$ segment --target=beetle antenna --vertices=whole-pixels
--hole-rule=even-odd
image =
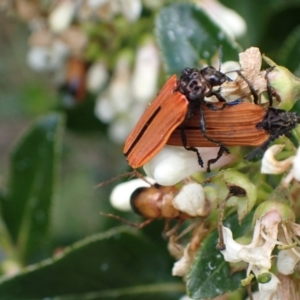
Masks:
[[[108,213],[100,212],[100,216],[101,215],[111,218],[115,219],[127,225],[131,226],[135,228],[140,229],[151,223],[154,219],[148,219],[141,223],[139,223],[131,222],[116,215],[115,215]]]
[[[242,74],[243,69],[239,69],[241,70],[232,70],[224,73],[225,75],[229,73],[236,72],[247,84],[253,97],[253,102],[256,104],[258,104],[259,97],[258,96],[257,92],[256,92],[254,87],[250,81]],[[268,92],[269,94],[269,89]],[[270,95],[269,96],[270,98]]]
[[[151,185],[146,179],[144,179],[142,174],[140,173],[135,169],[133,171],[124,173],[110,179],[106,181],[102,182],[94,187],[97,188],[104,186],[113,182],[121,178],[128,176],[129,178],[130,179],[134,177],[137,177],[142,179]]]

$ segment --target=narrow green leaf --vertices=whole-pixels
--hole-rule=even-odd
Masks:
[[[19,251],[20,255],[23,259],[27,258],[34,249],[37,249],[46,238],[46,234],[49,223],[50,208],[52,200],[54,196],[56,177],[58,155],[61,150],[61,141],[63,125],[63,119],[61,115],[53,113],[46,116],[36,121],[19,142],[15,148],[11,156],[10,176],[9,180],[7,197],[2,203],[2,210],[3,218],[11,235],[13,240]]]
[[[218,241],[218,231],[213,231],[203,242],[198,252],[194,263],[188,276],[187,285],[187,289],[188,293],[192,299],[210,299],[227,292],[236,290],[237,288],[241,287],[240,280],[246,277],[245,272],[243,271],[232,273],[228,262],[224,261],[222,254],[216,248]],[[243,235],[251,229],[251,223],[253,215],[252,212],[245,217],[241,226],[239,225],[237,215],[235,214],[229,217],[224,224],[227,227],[233,231],[235,238]]]
[[[185,286],[180,279],[171,276],[171,261],[168,252],[158,253],[156,244],[138,231],[127,227],[119,227],[106,232],[89,237],[67,248],[56,257],[29,267],[21,274],[9,279],[1,278],[0,283],[0,298],[8,300],[29,299],[44,299],[48,297],[59,297],[59,299],[149,299],[179,299],[185,292]]]
[[[201,8],[195,6],[190,4],[173,4],[161,10],[156,19],[156,35],[162,54],[165,65],[166,72],[169,74],[178,73],[186,67],[195,67],[199,66],[200,60],[210,64],[212,57],[216,55],[220,46],[223,48],[224,57],[228,60],[238,60],[238,53],[240,50],[236,43],[232,40],[223,32],[221,28],[212,21]]]

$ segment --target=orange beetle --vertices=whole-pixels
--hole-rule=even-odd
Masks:
[[[164,219],[165,223],[164,233],[166,236],[170,236],[177,232],[182,223],[188,220],[197,218],[195,215],[192,216],[187,213],[182,211],[175,207],[173,201],[176,196],[180,193],[180,189],[175,186],[162,186],[156,183],[147,187],[140,187],[134,190],[130,197],[130,204],[133,211],[141,216],[146,219],[141,223],[136,223],[128,221],[116,215],[101,212],[102,215],[116,219],[124,223],[134,227],[140,229],[146,226],[155,220]],[[169,227],[170,221],[177,221],[175,226],[171,230]]]
[[[263,120],[266,114],[266,112],[264,108],[258,105],[244,102],[233,106],[228,106],[221,110],[213,111],[206,107],[203,107],[203,111],[205,115],[206,125],[206,131],[209,136],[220,141],[228,146],[260,146],[269,136],[267,131],[262,129],[257,129],[257,124]],[[199,129],[199,114],[197,111],[190,119],[185,122],[185,127],[186,141],[188,146],[201,147],[215,147],[214,143],[206,139],[203,134]],[[166,144],[173,145],[182,146],[182,131],[180,128],[176,128],[170,136]],[[219,106],[219,102],[214,105]]]
[[[217,139],[228,146],[257,146],[259,147],[247,155],[246,159],[251,160],[257,155],[259,151],[264,151],[270,143],[282,135],[290,137],[290,133],[300,122],[300,116],[295,112],[290,112],[272,107],[265,109],[261,106],[250,103],[242,103],[234,106],[227,106],[221,111],[212,111],[207,108],[203,109],[206,121],[206,130],[210,137]],[[199,120],[199,116],[196,112],[195,115],[186,122],[185,127],[186,142],[188,146],[199,147],[211,147],[215,145],[212,142],[208,141],[198,127]],[[166,144],[173,145],[182,146],[182,130],[179,127],[172,132]],[[215,159],[209,161],[209,165],[215,162]]]
[[[219,86],[228,79],[226,75],[218,71],[212,67],[207,67],[201,70],[187,68],[183,70],[180,78],[177,82],[176,75],[174,75],[168,80],[152,103],[148,107],[128,137],[125,143],[124,152],[130,165],[134,168],[141,167],[157,154],[164,146],[172,133],[177,127],[181,125],[184,132],[185,121],[191,118],[196,111],[199,111],[200,128],[206,138],[212,142],[222,146],[226,152],[230,151],[218,141],[207,136],[205,132],[205,121],[203,111],[206,103],[203,97],[208,97],[215,95],[220,101],[225,102],[219,93],[219,90],[213,91],[213,87]],[[194,151],[197,155],[199,164],[203,167],[203,162],[197,149],[194,146],[188,147],[183,136],[182,143],[186,150]],[[215,109],[215,105],[211,108]]]

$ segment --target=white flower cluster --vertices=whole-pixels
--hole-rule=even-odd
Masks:
[[[151,102],[157,91],[157,85],[160,63],[157,49],[152,39],[148,39],[144,44],[140,46],[136,53],[134,70],[131,72],[130,59],[131,61],[130,53],[126,52],[121,54],[117,61],[112,78],[109,85],[104,92],[99,95],[95,109],[95,113],[98,118],[104,122],[110,124],[109,131],[109,135],[115,142],[122,143],[126,138],[146,107]]]
[[[139,18],[142,10],[142,5],[140,0],[124,0],[120,1],[106,0],[88,0],[84,1],[78,0],[71,0],[53,1],[47,4],[38,4],[34,2],[20,0],[16,0],[15,3],[16,12],[20,18],[27,22],[32,32],[28,42],[30,47],[27,60],[31,68],[37,71],[45,71],[58,72],[57,81],[62,80],[63,76],[60,74],[64,68],[66,59],[70,56],[77,56],[82,57],[85,49],[88,43],[88,39],[85,32],[80,25],[86,22],[106,21],[111,19],[118,14],[122,14],[128,21],[133,22]]]
[[[250,272],[255,275],[259,284],[259,290],[256,294],[257,299],[282,299],[277,295],[280,291],[280,280],[270,271],[273,257],[272,253],[276,245],[280,250],[277,257],[277,269],[279,274],[288,275],[292,274],[300,260],[300,245],[297,236],[300,236],[300,225],[293,223],[294,215],[290,208],[286,205],[278,202],[267,201],[258,207],[256,211],[260,211],[260,217],[256,220],[252,241],[249,245],[240,244],[233,240],[231,230],[223,226],[223,232],[226,248],[225,250],[221,251],[225,260],[232,263],[245,262],[248,264],[247,273],[248,278],[244,279],[244,285],[249,284],[253,276]]]

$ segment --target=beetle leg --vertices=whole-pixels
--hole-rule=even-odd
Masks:
[[[237,74],[246,82],[250,90],[253,97],[253,102],[256,104],[258,104],[258,95],[250,81],[244,76],[240,70],[236,70]]]
[[[224,152],[228,152],[226,151],[226,147],[223,145],[221,145],[216,158],[208,160],[207,165],[207,172],[210,172],[211,171],[210,166],[212,164],[216,163],[222,156]]]
[[[272,106],[273,104],[273,95],[276,98],[277,102],[281,102],[281,98],[279,94],[274,90],[270,83],[268,76],[270,72],[272,72],[275,67],[274,65],[266,70],[265,78],[267,83],[267,91],[269,102],[269,106]]]
[[[109,217],[115,219],[135,228],[140,229],[146,226],[151,223],[154,219],[147,219],[141,223],[139,223],[131,222],[116,215],[115,215],[108,213],[100,212],[100,215],[105,215],[103,216]]]
[[[185,127],[183,123],[180,127],[181,133],[181,137],[182,143],[185,149],[189,151],[192,151],[196,153],[199,165],[202,167],[204,166],[203,161],[199,152],[197,148],[193,147],[188,147],[187,144],[187,139],[185,131]]]
[[[226,103],[225,103],[221,106],[223,107],[218,108],[220,107],[217,107],[212,103],[205,102],[207,107],[211,109],[212,110],[216,111],[218,110],[222,110],[230,104]]]
[[[206,135],[206,126],[205,117],[202,109],[200,107],[199,113],[200,111],[200,129],[202,132],[204,137],[208,140],[212,142],[217,144],[218,146],[222,147],[223,151],[227,152],[229,154],[230,152],[228,148],[219,141],[216,140],[211,138]],[[227,105],[226,102],[223,106]],[[219,158],[218,156],[217,161]]]
[[[205,96],[208,97],[215,96],[219,101],[220,102],[226,102],[225,98],[220,94],[221,90],[221,87],[215,91],[212,91]]]
[[[267,93],[269,101],[269,106],[272,106],[273,104],[273,91],[271,86],[270,83],[268,76],[268,75],[274,68],[274,66],[266,70],[265,78],[267,83]]]
[[[282,134],[274,134],[276,135],[271,135],[264,143],[249,153],[245,158],[246,160],[250,161],[254,159],[259,153],[260,152],[265,152],[269,144],[280,136]]]
[[[170,230],[169,225],[169,221],[167,218],[165,222],[165,227],[163,232],[163,236],[167,238],[177,233],[178,230],[182,224],[183,224],[184,220],[178,220],[178,221]]]

